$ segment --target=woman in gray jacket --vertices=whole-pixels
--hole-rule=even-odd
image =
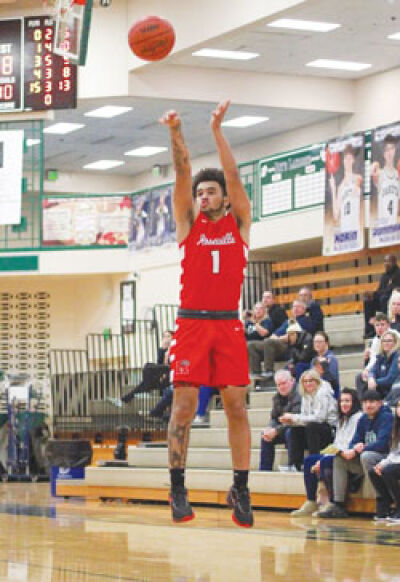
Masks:
[[[299,393],[302,397],[300,414],[286,413],[280,417],[280,422],[291,426],[290,437],[290,446],[295,469],[290,469],[300,471],[303,462],[305,449],[309,450],[310,454],[318,454],[322,449],[332,442],[338,415],[337,402],[334,397],[333,391],[329,383],[325,382],[315,370],[311,369],[304,372],[300,378],[299,385]]]
[[[400,399],[396,402],[395,409],[395,416],[393,425],[392,442],[391,449],[388,456],[382,460],[369,471],[369,476],[372,484],[377,492],[376,505],[376,514],[374,519],[378,521],[387,519],[400,524],[400,486],[399,482],[400,478]],[[395,507],[393,514],[391,514],[391,506],[394,501]]]

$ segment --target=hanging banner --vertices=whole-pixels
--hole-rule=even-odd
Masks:
[[[134,196],[132,200],[132,208],[131,223],[129,237],[129,250],[139,250],[149,246],[149,238],[151,223],[150,219],[151,205],[151,192],[145,192],[147,193]]]
[[[364,158],[365,154],[365,137],[360,133],[333,140],[327,143],[325,154],[325,194],[324,219],[323,255],[328,256],[357,251],[364,247],[364,218],[363,179],[365,164]]]
[[[172,187],[168,187],[152,191],[150,218],[150,230],[149,245],[161,245],[176,239],[175,238],[175,226],[172,214]]]
[[[0,224],[5,225],[20,224],[21,220],[21,210],[23,157],[23,144],[24,134],[23,130],[8,130],[6,131],[0,131]]]
[[[399,218],[400,208],[399,202],[400,186],[399,176],[400,172],[400,122],[379,128],[372,131],[372,144],[370,177],[371,183],[369,240],[369,246],[373,248],[396,244],[400,243],[400,222]]]
[[[42,246],[51,246],[73,247],[80,246],[116,246],[127,245],[131,210],[131,196],[109,196],[65,197],[59,196],[42,199]]]

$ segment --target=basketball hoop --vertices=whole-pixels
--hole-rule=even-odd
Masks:
[[[83,65],[85,63],[92,7],[93,0],[45,0],[48,2],[55,3],[55,43],[53,52],[67,59],[73,64]]]

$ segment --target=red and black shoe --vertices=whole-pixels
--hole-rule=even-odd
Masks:
[[[227,503],[229,507],[233,509],[232,520],[239,526],[248,528],[252,527],[254,522],[250,498],[250,493],[247,487],[238,488],[233,485],[229,491],[227,497]]]
[[[173,521],[178,523],[181,522],[186,522],[194,519],[195,515],[187,499],[187,492],[186,488],[180,486],[174,488],[170,490],[169,495],[169,502],[171,507],[172,517]]]

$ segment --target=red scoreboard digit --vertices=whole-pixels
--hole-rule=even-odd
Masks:
[[[47,16],[31,17],[24,19],[24,108],[34,110],[67,109],[76,107],[77,83],[77,66],[70,63],[67,59],[52,52],[54,40],[54,22],[52,18]]]

